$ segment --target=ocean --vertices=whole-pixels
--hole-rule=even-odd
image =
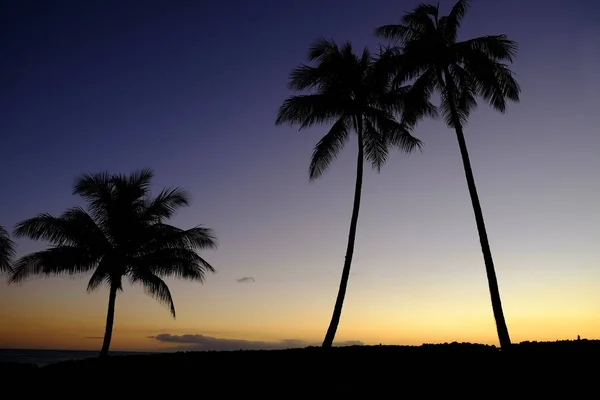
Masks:
[[[34,364],[41,366],[56,363],[63,361],[76,360],[97,357],[100,351],[95,350],[41,350],[19,349],[0,349],[0,363],[6,362],[25,363]],[[111,351],[110,356],[145,354],[149,354],[150,353],[138,352],[132,352]]]

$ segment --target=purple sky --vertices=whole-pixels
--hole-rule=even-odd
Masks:
[[[312,148],[328,127],[305,130],[273,126],[278,105],[290,94],[286,86],[290,69],[304,61],[308,45],[319,36],[352,41],[357,48],[378,44],[371,31],[377,26],[394,22],[417,1],[352,0],[256,1],[39,1],[11,0],[0,5],[0,224],[8,227],[39,212],[58,213],[79,201],[71,195],[72,182],[79,173],[107,170],[124,173],[143,166],[156,169],[155,187],[178,185],[192,192],[193,205],[173,219],[182,228],[202,223],[217,230],[221,249],[205,254],[218,271],[203,287],[185,282],[171,283],[178,314],[177,321],[138,288],[127,288],[118,305],[115,344],[127,315],[145,315],[140,341],[151,335],[184,333],[259,340],[299,339],[318,342],[327,327],[341,272],[352,202],[355,146],[352,142],[322,180],[308,184],[308,165]],[[496,114],[481,103],[465,130],[496,263],[508,326],[516,340],[543,339],[546,331],[551,337],[600,336],[600,251],[600,110],[600,26],[597,19],[600,3],[593,0],[475,0],[460,33],[464,37],[505,32],[521,46],[514,70],[522,87],[522,103],[510,106],[506,115]],[[475,224],[454,134],[439,121],[424,121],[414,133],[427,143],[423,154],[394,155],[379,175],[367,171],[353,269],[338,338],[342,340],[395,343],[454,340],[495,342],[495,332]],[[94,317],[92,332],[101,335],[107,291],[87,296],[84,281],[54,279],[26,283],[22,288],[0,286],[0,302],[18,304],[21,315],[34,307],[33,299],[50,304],[48,313],[73,315],[56,323],[65,327],[83,313]],[[20,254],[43,246],[19,240]],[[0,331],[0,347],[8,342],[9,331]],[[1,310],[0,316],[11,323],[14,314]],[[243,277],[253,277],[255,282],[237,283]],[[441,1],[444,12],[453,2]],[[73,308],[74,300],[88,308]]]

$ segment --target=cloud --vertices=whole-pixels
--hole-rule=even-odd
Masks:
[[[254,283],[255,281],[256,280],[252,277],[243,277],[235,280],[239,283]]]
[[[150,338],[165,343],[171,343],[180,344],[180,350],[197,351],[220,351],[243,350],[270,350],[294,348],[302,348],[310,346],[319,346],[321,343],[312,343],[296,339],[286,339],[278,341],[269,342],[265,341],[256,341],[218,338],[197,334],[172,335],[167,333],[162,333]],[[364,345],[364,343],[357,341],[347,341],[345,342],[335,342],[334,346],[341,346]]]

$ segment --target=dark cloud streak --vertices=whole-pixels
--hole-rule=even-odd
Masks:
[[[243,277],[235,280],[239,283],[254,283],[255,281],[254,277]]]
[[[162,333],[153,337],[153,339],[164,343],[170,343],[181,344],[182,350],[197,351],[221,351],[244,350],[270,350],[294,348],[302,348],[310,346],[317,346],[321,343],[312,343],[301,340],[293,339],[286,339],[274,342],[230,339],[217,338],[198,334],[172,335],[167,333]],[[344,342],[335,342],[334,346],[340,346],[363,345],[361,341],[348,341]]]

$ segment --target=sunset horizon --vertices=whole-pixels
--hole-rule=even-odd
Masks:
[[[308,0],[305,4],[237,3],[236,7],[215,2],[141,7],[115,2],[65,5],[11,3],[0,19],[6,38],[0,46],[7,59],[1,75],[0,164],[0,222],[16,245],[15,260],[63,242],[30,239],[36,234],[17,232],[19,224],[44,212],[57,217],[77,205],[102,222],[88,207],[90,202],[75,188],[85,174],[133,174],[146,168],[153,172],[147,199],[176,186],[189,194],[189,206],[179,204],[172,218],[147,218],[185,231],[200,226],[214,232],[215,243],[197,245],[193,281],[173,278],[186,274],[170,270],[163,275],[175,308],[169,309],[169,297],[142,286],[165,270],[163,265],[148,267],[148,275],[131,275],[132,267],[107,272],[87,291],[93,268],[78,276],[32,276],[9,285],[7,272],[0,285],[0,349],[101,350],[107,325],[114,326],[105,350],[151,352],[278,349],[321,346],[335,324],[335,345],[409,345],[463,342],[500,346],[502,331],[489,282],[489,262],[484,256],[456,133],[443,118],[421,118],[411,133],[425,143],[421,152],[389,150],[389,158],[377,173],[365,155],[364,176],[351,268],[338,327],[332,317],[347,252],[357,172],[357,134],[352,131],[344,148],[321,176],[308,176],[316,144],[334,125],[329,122],[298,130],[302,122],[276,123],[285,101],[299,92],[290,86],[292,70],[302,64],[316,64],[306,56],[320,37],[341,45],[348,40],[359,57],[366,46],[380,59],[379,46],[389,41],[373,35],[376,27],[398,23],[419,1],[378,0],[368,7],[360,0],[323,2]],[[600,339],[600,184],[600,133],[600,80],[595,70],[600,54],[588,44],[600,42],[600,30],[594,18],[600,6],[590,1],[576,0],[577,6],[558,1],[473,1],[462,23],[458,39],[505,34],[519,46],[511,67],[521,88],[520,101],[506,103],[506,113],[498,112],[478,97],[478,107],[462,122],[497,278],[502,311],[512,342]],[[107,323],[108,295],[116,293],[113,322]],[[122,256],[158,263],[159,246],[151,256]],[[101,226],[107,243],[120,251],[120,243]],[[439,12],[445,16],[457,0],[441,1]],[[369,125],[354,115],[347,131]],[[437,105],[441,98],[437,92],[430,99]],[[149,239],[134,250],[155,244]]]

